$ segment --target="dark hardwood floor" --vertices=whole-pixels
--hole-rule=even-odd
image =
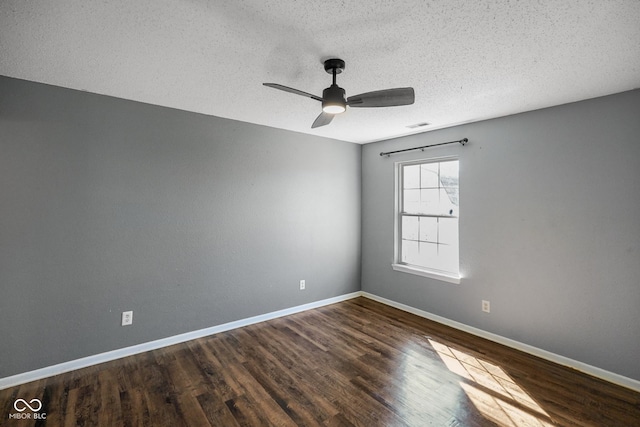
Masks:
[[[364,298],[347,301],[103,364],[0,391],[0,426],[259,426],[265,425],[346,426],[640,426],[640,394]],[[10,419],[16,399],[40,399],[46,419]]]

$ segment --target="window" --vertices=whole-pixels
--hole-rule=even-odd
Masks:
[[[443,159],[397,163],[396,259],[393,269],[421,275],[459,284],[458,220],[459,216],[459,161],[455,159]]]

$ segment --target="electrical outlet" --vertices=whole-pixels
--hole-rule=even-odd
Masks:
[[[482,300],[482,311],[488,313],[490,313],[490,302],[486,300]]]
[[[300,280],[300,290],[305,290],[306,288],[306,281],[304,280]]]
[[[133,311],[124,311],[126,312],[122,312],[122,318],[121,325],[124,326],[128,325],[132,325],[133,319]]]

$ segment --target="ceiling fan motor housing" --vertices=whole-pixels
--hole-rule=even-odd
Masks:
[[[329,87],[323,90],[323,96],[322,107],[325,112],[334,114],[344,112],[346,109],[345,90],[341,88],[335,84],[334,84]]]

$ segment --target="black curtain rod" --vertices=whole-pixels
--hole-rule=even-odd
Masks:
[[[464,146],[468,141],[467,137],[463,139],[459,140],[441,143],[423,146],[405,149],[387,152],[382,152],[381,151],[380,156],[388,156],[388,157],[392,154],[420,149],[423,150],[426,148],[444,145],[450,144],[459,143]]]

